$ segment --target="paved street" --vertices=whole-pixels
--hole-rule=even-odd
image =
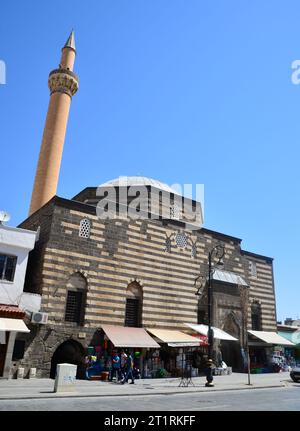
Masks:
[[[290,387],[280,388],[250,390],[242,390],[217,392],[174,394],[138,396],[110,397],[87,397],[51,399],[52,398],[20,400],[0,400],[0,411],[29,411],[104,411],[174,411],[178,410],[197,411],[260,411],[266,410],[271,411],[300,411],[300,385],[291,385]]]

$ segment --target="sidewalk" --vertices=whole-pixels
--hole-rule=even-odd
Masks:
[[[15,399],[59,398],[60,397],[92,397],[125,396],[140,396],[164,394],[177,394],[182,393],[223,391],[251,389],[275,388],[288,386],[292,382],[288,372],[283,373],[251,375],[251,386],[248,385],[248,378],[247,374],[235,373],[225,376],[214,376],[214,382],[215,386],[211,388],[205,388],[206,377],[198,377],[192,379],[193,384],[186,387],[179,387],[181,378],[152,379],[142,379],[136,380],[134,385],[128,384],[122,385],[115,382],[92,381],[78,380],[75,383],[73,392],[63,393],[53,393],[54,380],[48,379],[36,379],[0,380],[0,400]]]

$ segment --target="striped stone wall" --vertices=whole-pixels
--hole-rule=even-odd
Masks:
[[[250,285],[249,293],[250,301],[255,300],[261,302],[263,330],[276,330],[275,300],[272,273],[272,259],[241,251],[241,240],[205,229],[186,232],[188,243],[186,248],[178,248],[176,244],[176,234],[182,230],[181,223],[174,221],[122,221],[118,220],[102,221],[98,219],[92,206],[59,198],[55,198],[51,205],[43,207],[39,212],[39,218],[35,215],[23,222],[21,226],[28,229],[41,225],[40,241],[42,245],[40,257],[34,252],[30,258],[30,273],[27,278],[26,288],[29,292],[31,286],[42,294],[42,311],[49,313],[48,324],[39,329],[35,340],[30,339],[30,347],[21,364],[35,366],[38,362],[47,376],[52,354],[56,347],[70,336],[87,347],[101,324],[124,325],[126,296],[126,290],[129,283],[135,280],[142,286],[143,294],[142,326],[186,330],[185,322],[197,323],[198,298],[195,294],[194,279],[200,274],[207,275],[208,265],[208,252],[221,241],[225,246],[224,270],[234,272],[242,276]],[[67,284],[70,276],[78,271],[86,278],[87,286],[85,317],[83,327],[64,321],[67,292]],[[218,294],[218,302],[223,309],[215,312],[214,325],[221,327],[227,313],[232,311],[240,318],[239,299],[225,284]],[[90,238],[79,237],[80,220],[87,218],[91,221]],[[249,260],[255,260],[257,268],[257,277],[250,277]],[[171,251],[165,251],[167,237],[171,240]],[[249,305],[248,327],[251,328],[251,317]],[[34,355],[35,361],[33,365],[29,355]],[[45,349],[41,353],[41,339]],[[49,225],[45,227],[45,220],[49,220]],[[192,255],[192,248],[196,251],[196,255]]]

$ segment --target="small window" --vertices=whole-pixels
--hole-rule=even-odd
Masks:
[[[167,238],[165,244],[165,246],[164,251],[168,253],[171,253],[171,239],[169,238]]]
[[[172,219],[179,220],[180,218],[180,209],[178,204],[176,203],[174,203],[170,208],[170,218]]]
[[[177,234],[175,238],[176,243],[177,247],[182,248],[186,248],[188,244],[188,240],[187,236],[183,233],[177,233]]]
[[[197,256],[197,249],[196,244],[192,244],[191,255],[191,256],[194,260]]]
[[[90,237],[90,231],[91,225],[90,220],[86,219],[84,219],[80,221],[79,237],[88,238]]]
[[[68,291],[67,301],[66,308],[65,317],[65,321],[70,322],[74,322],[78,324],[81,324],[82,317],[83,291]]]
[[[0,254],[0,280],[4,280],[13,282],[14,278],[17,260],[17,257],[4,255]]]
[[[258,302],[254,302],[251,307],[251,322],[252,330],[256,330],[258,331],[262,330],[262,317],[261,306]]]
[[[249,261],[249,267],[250,275],[254,277],[257,277],[257,271],[256,262],[252,261]]]

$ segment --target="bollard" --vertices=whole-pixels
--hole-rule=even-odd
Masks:
[[[76,375],[77,371],[77,366],[72,364],[68,364],[64,363],[65,364],[59,364],[57,365],[55,381],[54,388],[54,392],[71,392],[75,390]]]
[[[29,379],[37,377],[36,376],[36,368],[30,368],[29,377]]]
[[[24,378],[24,368],[18,368],[17,373],[17,378]]]

